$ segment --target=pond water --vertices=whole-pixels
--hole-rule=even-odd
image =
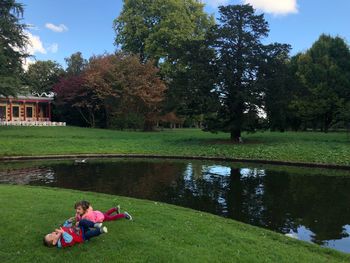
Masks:
[[[165,202],[215,214],[282,233],[295,236],[302,240],[308,241],[350,253],[350,172],[332,170],[275,166],[204,161],[140,159],[103,159],[101,160],[89,160],[85,163],[77,163],[73,160],[16,162],[6,162],[0,163],[0,183],[38,185],[93,191]]]

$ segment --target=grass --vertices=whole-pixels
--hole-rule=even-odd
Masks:
[[[2,221],[2,226],[0,230],[0,254],[1,262],[172,262],[349,262],[350,256],[336,251],[286,237],[276,233],[240,223],[235,221],[204,213],[160,203],[94,193],[65,190],[18,186],[0,185],[0,206]],[[108,222],[109,233],[93,239],[87,243],[66,249],[47,248],[42,245],[42,236],[52,230],[65,219],[72,215],[74,211],[72,207],[74,202],[82,199],[86,199],[93,203],[94,207],[102,210],[106,210],[118,202],[134,216],[134,221],[120,220],[116,222]]]
[[[316,163],[350,165],[350,136],[344,132],[336,133],[296,132],[275,133],[269,132],[249,134],[244,134],[245,144],[233,144],[228,141],[229,135],[224,133],[214,134],[194,129],[167,130],[162,132],[125,132],[109,130],[81,128],[75,127],[0,127],[0,156],[69,154],[90,153],[150,154],[193,156],[203,156],[228,157],[254,159]]]

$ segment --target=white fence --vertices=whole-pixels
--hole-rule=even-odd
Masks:
[[[66,122],[59,122],[41,121],[0,121],[0,126],[66,126]]]

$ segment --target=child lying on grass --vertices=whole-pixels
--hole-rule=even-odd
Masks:
[[[106,227],[103,227],[101,223],[94,223],[88,220],[84,219],[79,221],[78,227],[73,227],[72,222],[67,220],[64,224],[60,229],[56,229],[54,232],[50,233],[45,236],[43,241],[45,246],[52,247],[57,246],[58,248],[62,248],[74,245],[78,243],[82,243],[89,239],[93,237],[98,236],[103,233],[107,233],[108,232]]]
[[[76,203],[74,207],[76,210],[76,214],[75,218],[76,222],[78,222],[83,219],[86,219],[91,221],[95,223],[101,223],[106,221],[110,221],[117,220],[123,218],[130,220],[132,220],[132,219],[131,215],[126,212],[122,213],[120,213],[120,207],[118,206],[114,208],[109,209],[107,212],[103,213],[101,211],[95,210],[94,211],[92,207],[88,201],[81,201]],[[115,213],[114,215],[112,214]]]

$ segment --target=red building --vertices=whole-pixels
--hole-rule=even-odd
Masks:
[[[10,96],[6,97],[0,95],[0,125],[5,126],[9,125],[26,126],[66,126],[66,122],[52,122],[51,119],[52,102],[53,102],[54,93],[48,93],[50,94],[43,93],[41,94],[35,93],[30,95],[19,95],[15,97]]]
[[[30,122],[32,121],[51,122],[51,104],[54,98],[50,97],[42,97],[31,95],[26,96],[8,97],[0,97],[0,121],[14,122],[19,121],[26,121]]]

